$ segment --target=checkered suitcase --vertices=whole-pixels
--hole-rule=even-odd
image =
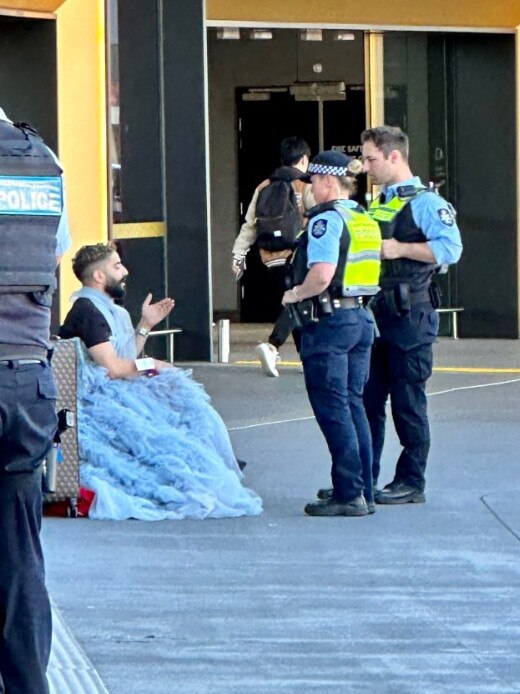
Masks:
[[[67,410],[73,414],[74,426],[68,428],[61,432],[61,454],[56,465],[56,479],[54,492],[45,494],[45,505],[64,503],[65,513],[71,517],[77,517],[77,504],[79,493],[79,454],[76,416],[77,404],[77,358],[79,347],[79,341],[77,337],[69,340],[60,340],[55,343],[52,361],[52,367],[58,390],[57,411]]]

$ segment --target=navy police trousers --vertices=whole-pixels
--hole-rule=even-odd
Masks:
[[[370,431],[363,403],[363,390],[368,377],[371,344],[374,338],[374,324],[371,316],[364,308],[338,309],[335,314],[305,326],[302,331],[301,356],[309,399],[317,421],[326,440],[332,460],[332,480],[335,498],[340,501],[350,501],[363,492],[367,501],[373,501],[372,480],[372,451]]]
[[[44,580],[44,565],[39,535],[42,515],[41,464],[49,449],[56,429],[56,391],[50,367],[45,363],[24,365],[14,362],[0,364],[0,694],[47,694],[46,670],[51,647],[51,610]]]
[[[430,446],[430,433],[427,413],[426,382],[432,372],[432,343],[422,344],[406,350],[388,341],[377,339],[372,350],[370,377],[365,389],[364,401],[371,428],[373,447],[373,480],[376,485],[380,471],[380,462],[384,443],[386,415],[385,406],[389,395],[394,426],[403,449],[398,460],[393,481],[405,483],[422,491],[425,485],[425,469]]]

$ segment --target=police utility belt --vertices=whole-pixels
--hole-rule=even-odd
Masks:
[[[36,364],[50,362],[52,354],[52,350],[48,350],[34,346],[14,345],[0,343],[0,365],[8,366]]]
[[[296,327],[302,327],[310,323],[318,322],[320,319],[334,315],[338,310],[355,309],[363,308],[363,297],[331,297],[329,292],[325,291],[318,296],[303,300],[294,304],[287,304],[286,306]]]
[[[426,289],[421,289],[415,292],[408,283],[402,282],[389,289],[383,289],[371,300],[370,305],[376,314],[391,317],[402,317],[408,314],[414,305],[423,304],[428,304],[435,309],[441,305],[441,296],[440,291],[437,285],[433,283]]]

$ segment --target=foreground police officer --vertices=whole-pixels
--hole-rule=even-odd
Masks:
[[[357,203],[348,199],[355,186],[353,172],[361,168],[360,163],[339,152],[325,151],[316,156],[308,168],[314,197],[319,204],[308,213],[309,221],[307,230],[300,235],[291,266],[292,288],[284,294],[283,303],[298,313],[302,326],[301,358],[303,363],[307,391],[317,421],[325,437],[331,456],[333,489],[330,494],[321,489],[319,501],[307,504],[305,513],[315,516],[361,516],[374,511],[371,471],[372,453],[369,427],[363,404],[363,388],[367,378],[374,331],[373,319],[362,303],[362,298],[378,292],[381,238],[379,227]]]
[[[44,582],[44,567],[39,535],[42,505],[42,459],[46,456],[56,429],[56,391],[48,360],[50,308],[55,282],[56,259],[71,245],[63,203],[62,171],[55,158],[32,129],[25,124],[13,125],[0,108],[0,471],[0,692],[19,694],[45,694],[48,690],[45,674],[51,645],[51,610]]]
[[[374,201],[369,212],[380,224],[383,235],[381,285],[381,291],[371,303],[380,334],[374,345],[369,378],[365,391],[365,405],[372,433],[374,453],[373,478],[377,483],[385,429],[385,403],[390,394],[393,419],[403,449],[398,461],[393,481],[376,494],[376,502],[384,504],[424,502],[425,470],[430,443],[425,387],[432,370],[432,345],[438,333],[438,315],[435,310],[441,302],[431,279],[438,266],[457,262],[462,252],[462,246],[453,208],[442,198],[425,187],[419,178],[413,176],[408,163],[408,137],[397,127],[382,126],[366,130],[362,134],[364,168],[375,184],[383,186],[380,197]]]

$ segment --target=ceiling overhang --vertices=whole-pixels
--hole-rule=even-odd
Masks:
[[[57,10],[67,1],[65,0],[0,0],[0,15],[8,16],[52,18]]]

